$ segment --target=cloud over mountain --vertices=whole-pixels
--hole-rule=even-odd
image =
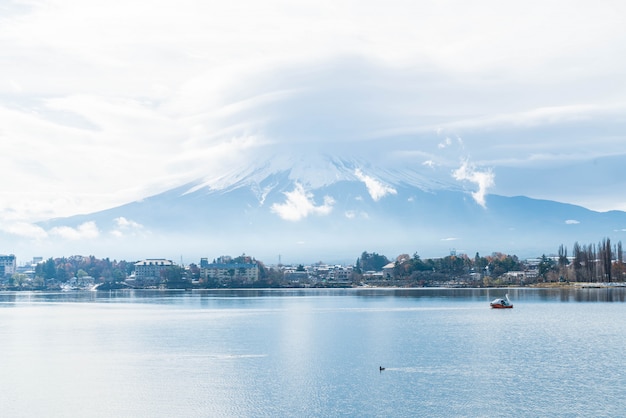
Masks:
[[[356,177],[363,182],[364,182],[371,197],[375,201],[377,201],[389,194],[397,194],[397,192],[394,188],[384,184],[372,177],[363,174],[361,170],[357,169],[355,172]]]
[[[293,191],[287,192],[283,192],[287,200],[283,203],[274,203],[271,207],[271,211],[279,215],[282,219],[290,221],[298,221],[310,215],[326,215],[330,213],[335,202],[333,198],[325,195],[323,204],[317,206],[313,199],[313,193],[305,191],[301,184],[296,183]]]
[[[76,227],[64,226],[60,226],[50,229],[49,234],[55,236],[65,239],[69,240],[92,239],[99,238],[100,232],[95,222],[89,221],[79,225]]]
[[[475,201],[482,206],[486,208],[485,196],[488,191],[494,184],[494,175],[492,171],[488,170],[482,171],[478,170],[466,161],[464,161],[460,167],[453,171],[453,176],[456,180],[463,181],[468,181],[475,184],[479,189],[471,193]]]

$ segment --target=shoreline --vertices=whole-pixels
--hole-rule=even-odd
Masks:
[[[565,283],[536,283],[527,287],[542,288],[617,288],[626,287],[626,282],[601,282],[597,283],[583,282],[569,282]]]

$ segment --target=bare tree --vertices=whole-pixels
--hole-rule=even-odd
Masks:
[[[598,257],[600,264],[600,276],[603,281],[611,282],[612,276],[612,252],[610,238],[604,238],[598,245]]]
[[[624,277],[623,278],[624,273],[623,254],[621,241],[618,241],[616,250],[617,258],[614,265],[614,277],[616,281],[623,281]]]
[[[591,282],[593,279],[593,257],[591,245],[583,245],[584,257],[584,269],[585,281]]]
[[[569,280],[568,276],[567,267],[569,263],[569,261],[567,257],[567,248],[563,246],[563,244],[562,243],[559,247],[558,252],[558,259],[559,275],[567,280]]]
[[[578,242],[575,242],[573,248],[573,262],[574,276],[575,280],[579,282],[584,281],[583,262],[584,264],[584,252]]]

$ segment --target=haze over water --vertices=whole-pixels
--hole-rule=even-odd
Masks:
[[[626,337],[626,289],[508,289],[514,309],[490,310],[489,300],[504,295],[505,290],[447,289],[253,290],[174,292],[147,291],[60,293],[0,293],[0,403],[4,416],[89,417],[144,417],[407,416],[491,416],[505,414],[520,416],[620,416],[626,409],[626,375],[622,363]]]

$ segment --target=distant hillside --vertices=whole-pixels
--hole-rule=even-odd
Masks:
[[[95,222],[101,235],[89,243],[91,249],[113,253],[127,252],[127,258],[155,256],[184,257],[193,261],[200,257],[247,253],[271,263],[281,254],[283,261],[353,261],[364,249],[394,257],[401,253],[417,253],[425,257],[444,256],[452,249],[472,255],[476,253],[487,254],[496,251],[527,257],[556,252],[561,243],[571,248],[574,242],[595,243],[605,236],[617,241],[626,226],[626,213],[618,211],[599,213],[574,205],[522,197],[486,196],[486,207],[479,206],[467,192],[450,188],[433,188],[405,181],[368,183],[374,176],[345,168],[335,176],[336,181],[322,181],[315,187],[294,180],[291,170],[269,173],[264,178],[257,173],[218,188],[199,182],[105,211],[45,222],[40,225],[46,229],[64,226],[75,228],[86,222]]]

